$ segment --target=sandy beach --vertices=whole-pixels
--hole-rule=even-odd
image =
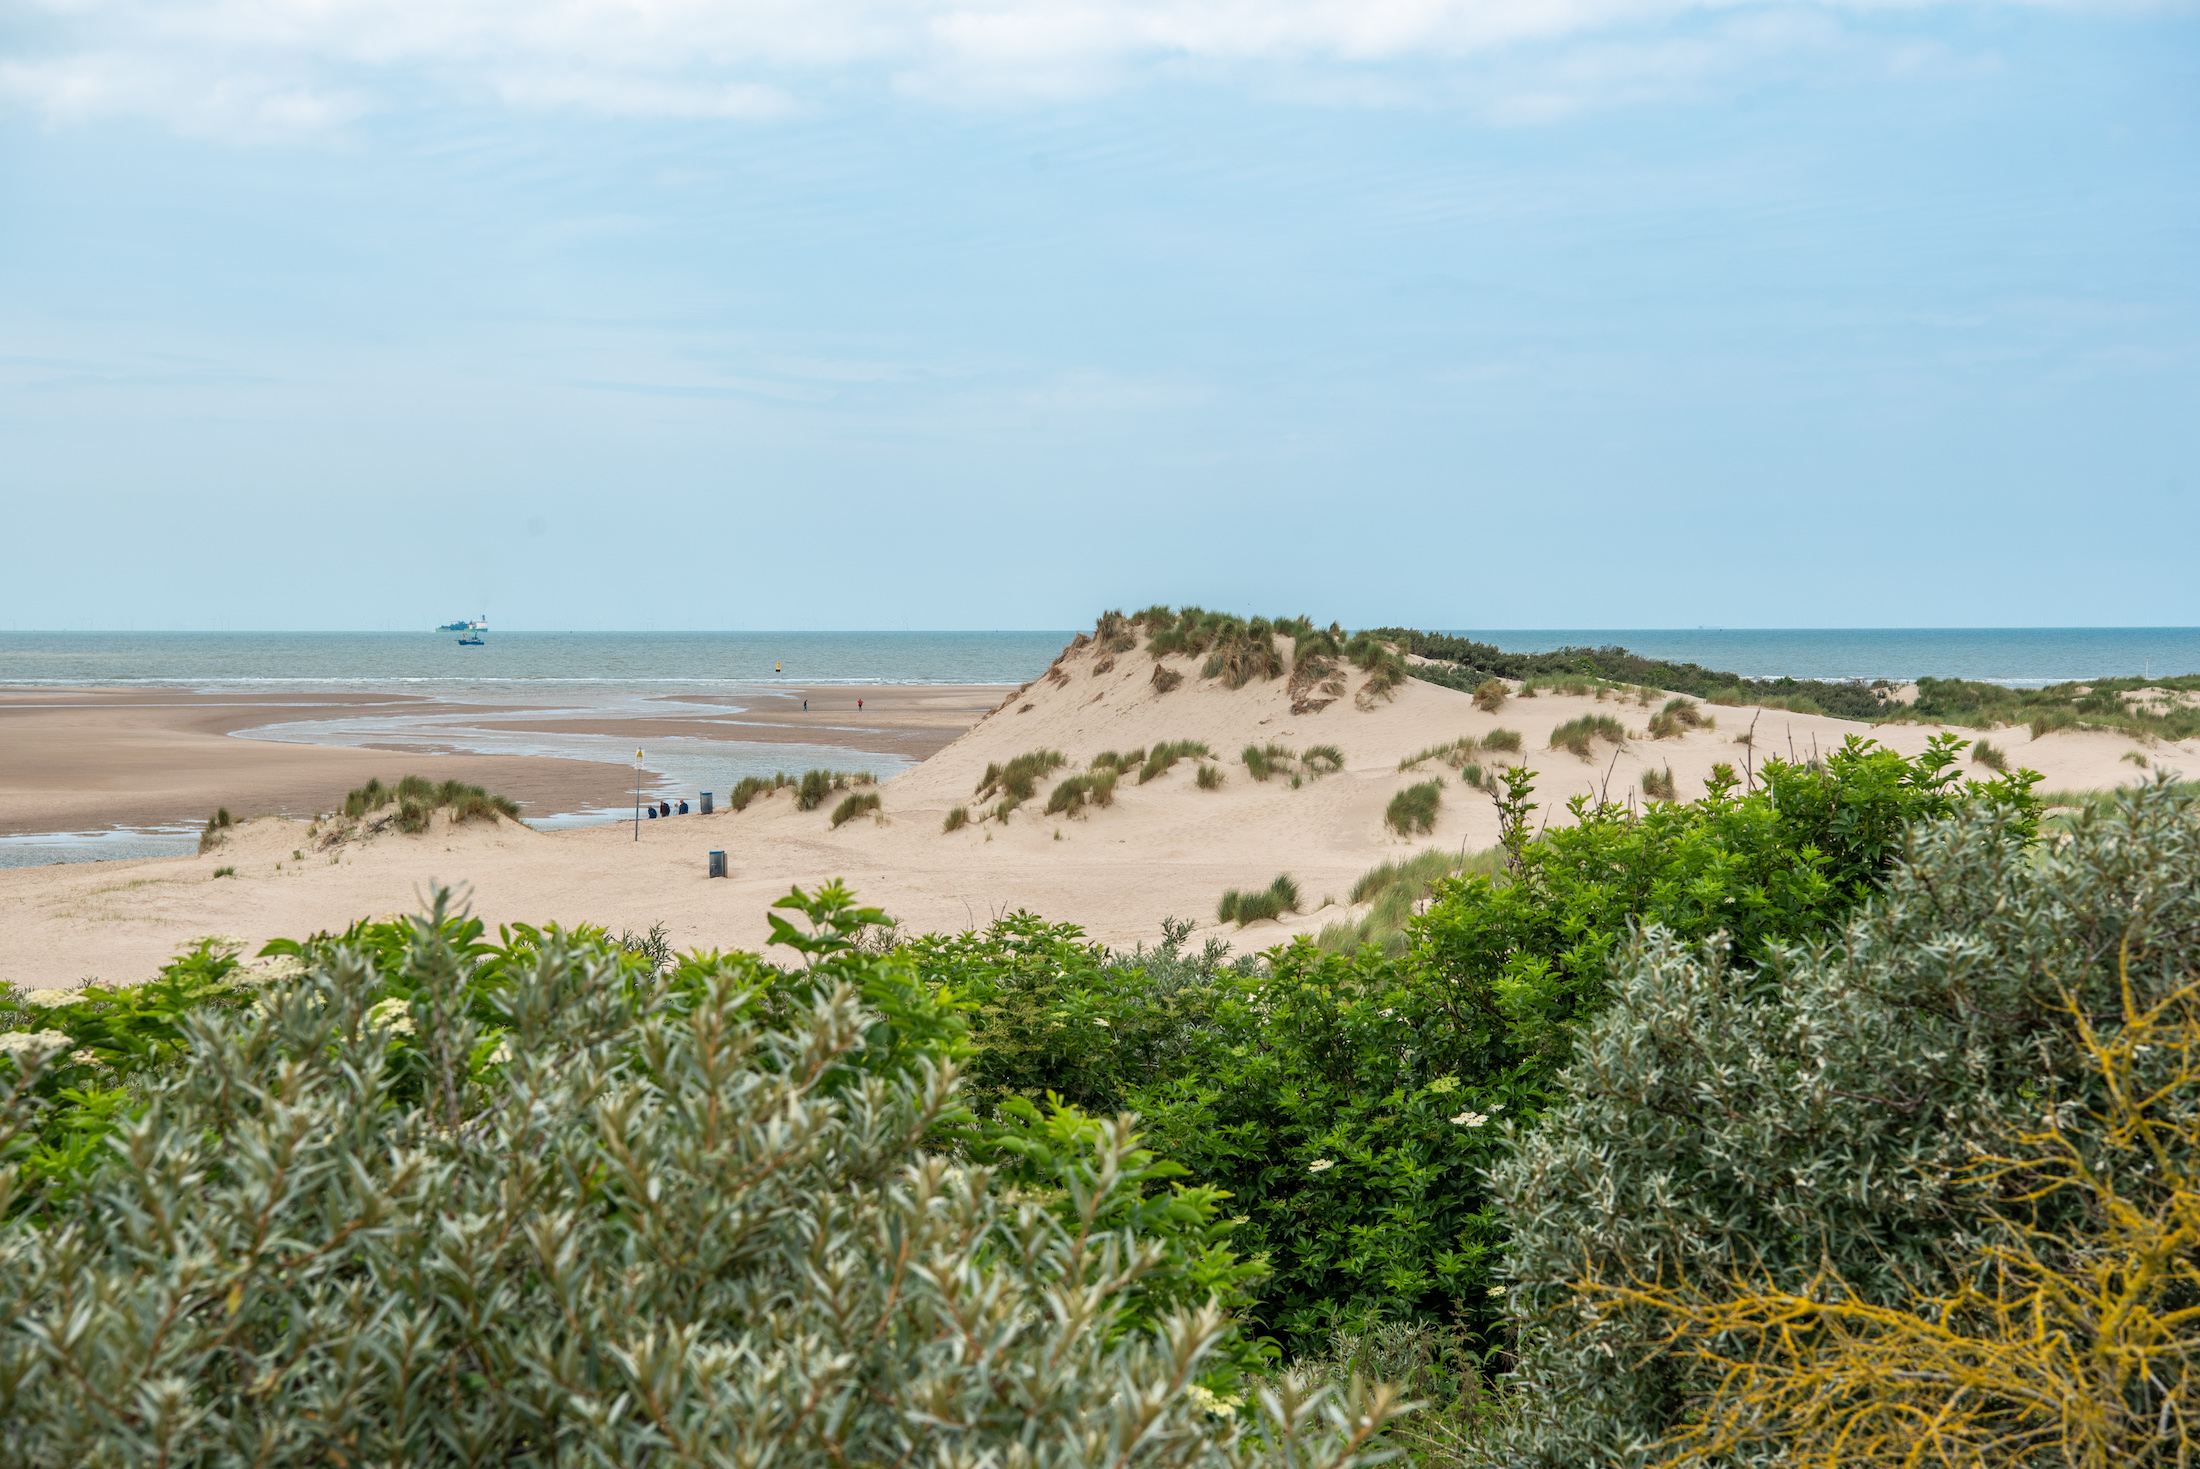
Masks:
[[[632,798],[634,766],[595,760],[467,753],[436,737],[432,726],[353,748],[272,738],[239,739],[236,732],[384,715],[404,729],[406,716],[465,717],[471,726],[517,734],[599,733],[643,745],[673,740],[820,745],[920,761],[958,736],[1001,696],[997,686],[780,687],[747,695],[649,699],[617,718],[594,718],[517,704],[470,704],[384,694],[213,693],[135,688],[0,687],[0,834],[199,823],[221,805],[238,815],[311,815],[340,801],[344,791],[374,776],[387,780],[412,772],[470,782],[511,797],[531,816],[617,806]],[[722,717],[702,714],[712,704],[726,708]]]
[[[1936,731],[1928,726],[1878,726],[1743,707],[1708,709],[1718,726],[1659,741],[1645,731],[1650,710],[1629,699],[1543,696],[1484,713],[1464,694],[1414,680],[1365,708],[1353,695],[1298,715],[1281,679],[1229,691],[1180,658],[1163,662],[1187,681],[1163,693],[1143,652],[1102,669],[1089,648],[1067,652],[1051,675],[1003,699],[999,689],[864,691],[860,719],[845,688],[813,698],[813,711],[737,717],[812,744],[828,736],[895,739],[930,756],[879,787],[883,809],[833,828],[830,807],[800,812],[785,791],[743,810],[543,833],[509,822],[350,838],[275,815],[252,821],[207,855],[0,871],[0,979],[27,987],[139,981],[198,935],[230,935],[249,946],[413,908],[433,883],[457,884],[487,922],[590,922],[639,932],[662,922],[677,947],[758,947],[768,935],[765,909],[791,886],[841,877],[911,930],[962,930],[1022,907],[1122,946],[1155,939],[1164,916],[1189,917],[1211,932],[1218,895],[1291,872],[1306,896],[1305,913],[1219,932],[1240,948],[1260,948],[1348,916],[1351,883],[1372,864],[1426,847],[1478,850],[1495,844],[1498,822],[1490,798],[1435,761],[1401,773],[1400,762],[1429,746],[1502,728],[1519,732],[1545,818],[1560,820],[1573,794],[1639,792],[1644,771],[1670,769],[1682,798],[1700,794],[1714,764],[1824,751],[1857,734],[1914,755]],[[195,813],[226,789],[233,809],[274,810],[274,783],[258,808],[236,798],[237,782],[279,771],[299,813],[329,808],[355,773],[445,770],[511,790],[540,761],[490,768],[453,755],[427,767],[375,755],[228,740],[243,752],[161,777]],[[2048,789],[2093,789],[2144,778],[2127,753],[2185,773],[2200,772],[2200,746],[2139,746],[2121,735],[2059,732],[2033,741],[2018,729],[1998,734],[2013,762],[2043,772]],[[161,770],[168,754],[222,747],[218,723],[244,716],[184,702],[127,715],[87,694],[72,726]],[[1100,753],[1178,740],[1206,742],[1224,778],[1219,789],[1200,789],[1193,759],[1142,785],[1125,778],[1109,806],[1042,815],[1047,791]],[[974,793],[987,766],[1036,749],[1060,750],[1068,762],[1011,818],[942,831],[952,807],[982,808]],[[1345,752],[1344,769],[1317,779],[1255,781],[1238,755],[1248,742],[1298,749],[1321,742]],[[1383,809],[1398,789],[1436,775],[1446,783],[1434,831],[1406,840],[1384,826]],[[1582,714],[1612,714],[1630,731],[1624,746],[1597,744],[1593,761],[1547,747],[1553,727]],[[48,791],[49,810],[90,799],[54,766],[16,788]],[[51,747],[67,742],[69,721],[50,712],[36,724]],[[729,879],[707,878],[707,853],[728,853]],[[592,779],[592,771],[539,770],[542,782]],[[1735,743],[1755,723],[1754,750]]]

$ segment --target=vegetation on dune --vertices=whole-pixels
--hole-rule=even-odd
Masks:
[[[1549,748],[1566,750],[1585,760],[1592,758],[1592,740],[1602,740],[1618,746],[1626,743],[1626,731],[1619,721],[1608,715],[1585,715],[1564,722],[1555,727],[1550,737]]]
[[[967,806],[957,805],[949,810],[943,821],[943,833],[952,833],[967,825],[970,819]]]
[[[1480,743],[1485,750],[1507,753],[1518,753],[1522,748],[1522,737],[1519,732],[1499,727],[1487,732],[1480,737]]]
[[[1676,697],[1667,701],[1661,710],[1649,720],[1647,729],[1653,739],[1681,738],[1690,730],[1716,728],[1716,718],[1704,713],[1698,704],[1684,697]]]
[[[875,790],[850,794],[837,805],[830,818],[831,826],[836,829],[857,816],[878,811],[882,804],[880,794]]]
[[[1413,784],[1395,794],[1387,805],[1384,816],[1385,825],[1402,837],[1432,831],[1442,802],[1442,782],[1439,778]]]
[[[1147,753],[1139,772],[1138,783],[1142,785],[1166,773],[1180,760],[1194,758],[1212,758],[1212,751],[1204,742],[1182,740],[1155,744]]]
[[[1317,935],[1316,945],[1327,953],[1351,953],[1370,943],[1391,957],[1403,953],[1407,944],[1407,927],[1440,880],[1472,872],[1502,881],[1505,853],[1500,848],[1473,855],[1431,848],[1406,859],[1382,862],[1358,878],[1350,892],[1350,903],[1373,905],[1359,920],[1330,923]]]
[[[1334,744],[1323,743],[1308,746],[1299,757],[1303,773],[1315,778],[1338,772],[1344,768],[1345,758],[1343,751]]]
[[[1104,807],[1113,805],[1115,787],[1119,778],[1119,771],[1112,766],[1070,776],[1055,786],[1045,807],[1045,814],[1073,814],[1085,804]]]
[[[1297,913],[1301,908],[1301,894],[1297,883],[1286,873],[1277,876],[1266,888],[1244,892],[1234,889],[1226,890],[1218,904],[1218,922],[1234,923],[1241,928],[1252,922],[1278,918],[1285,912]]]
[[[853,773],[819,768],[806,771],[794,784],[796,809],[803,811],[817,810],[835,791],[847,790],[852,785],[860,786],[873,783],[873,777],[868,773]]]
[[[1499,678],[1485,678],[1472,688],[1473,700],[1476,706],[1486,712],[1496,713],[1511,695],[1511,687]]]
[[[201,855],[220,845],[226,839],[228,831],[233,825],[233,819],[227,807],[223,806],[209,817],[199,836],[198,851]]]
[[[1462,736],[1451,741],[1427,747],[1412,755],[1401,759],[1397,769],[1401,774],[1431,760],[1439,761],[1456,770],[1465,767],[1481,749],[1481,741],[1473,736]]]
[[[1646,686],[1711,702],[1763,704],[1774,699],[1796,712],[1826,712],[1845,719],[1877,720],[1898,707],[1890,702],[1894,687],[1885,681],[1826,683],[1788,678],[1755,680],[1686,663],[1645,658],[1618,647],[1560,649],[1534,654],[1509,654],[1491,645],[1451,635],[1400,628],[1381,628],[1373,633],[1420,657],[1442,661],[1449,669],[1423,667],[1412,670],[1417,678],[1449,672],[1454,676],[1429,680],[1470,688],[1489,677],[1517,680],[1570,676],[1615,685]],[[1796,710],[1790,700],[1801,699],[1813,707]]]
[[[2200,674],[2181,677],[2106,679],[2034,689],[2017,689],[1962,679],[1920,678],[1915,704],[1894,706],[1884,717],[1900,721],[1936,723],[1985,730],[2027,725],[2035,739],[2060,729],[2099,729],[2125,733],[2141,739],[2184,740],[2200,734]]]
[[[447,808],[453,825],[473,820],[519,819],[519,806],[511,800],[454,779],[437,782],[418,775],[406,775],[394,785],[385,786],[377,777],[348,792],[338,812],[349,820],[361,820],[392,804],[398,808],[391,822],[403,833],[425,832],[434,811]]]
[[[769,777],[746,776],[741,778],[730,793],[727,804],[735,812],[743,811],[759,794],[768,797],[780,790],[796,784],[794,779],[782,772]]]
[[[1646,797],[1653,800],[1673,801],[1677,799],[1677,783],[1669,765],[1660,770],[1645,770],[1642,777],[1642,788]]]
[[[1035,794],[1038,780],[1067,764],[1066,758],[1059,750],[1039,749],[1016,756],[1005,764],[990,762],[973,791],[981,801],[999,792],[1000,800],[993,814],[996,819],[1005,820],[1014,809]]]
[[[1220,766],[1200,762],[1196,771],[1195,782],[1198,789],[1208,791],[1219,790],[1225,783],[1225,776]]]

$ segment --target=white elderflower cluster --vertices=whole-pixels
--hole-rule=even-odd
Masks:
[[[66,1033],[52,1030],[0,1033],[0,1055],[13,1056],[27,1060],[70,1046],[70,1038]]]
[[[366,1018],[368,1025],[386,1029],[396,1034],[411,1035],[416,1033],[416,1026],[410,1012],[410,1001],[400,997],[390,997],[378,1002],[367,1010]]]

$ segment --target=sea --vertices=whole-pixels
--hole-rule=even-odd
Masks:
[[[419,741],[468,752],[624,760],[626,740],[597,735],[483,730],[437,706],[490,702],[613,716],[644,702],[660,717],[683,696],[770,695],[791,686],[912,684],[1019,684],[1040,676],[1074,632],[1017,630],[953,632],[490,632],[483,647],[460,647],[453,633],[225,632],[0,632],[0,686],[112,686],[301,696],[387,692],[423,700],[399,715],[377,710],[339,719],[277,720],[239,736],[345,745]],[[1697,629],[1443,630],[1519,653],[1602,645],[1747,676],[1830,680],[1953,676],[2023,687],[2110,676],[2200,673],[2200,628]],[[188,852],[195,848],[195,827],[0,835],[0,867]],[[685,787],[707,760],[718,778],[809,764],[846,764],[847,750],[711,741],[707,749],[662,751],[660,776]],[[611,812],[572,812],[537,822],[547,827],[613,819]],[[907,762],[884,754],[869,762],[883,778]]]

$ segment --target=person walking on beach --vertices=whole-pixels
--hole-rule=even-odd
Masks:
[[[864,708],[864,701],[859,696],[858,703],[859,712]]]
[[[806,714],[808,707],[808,701],[805,697],[802,702],[802,709]]]

